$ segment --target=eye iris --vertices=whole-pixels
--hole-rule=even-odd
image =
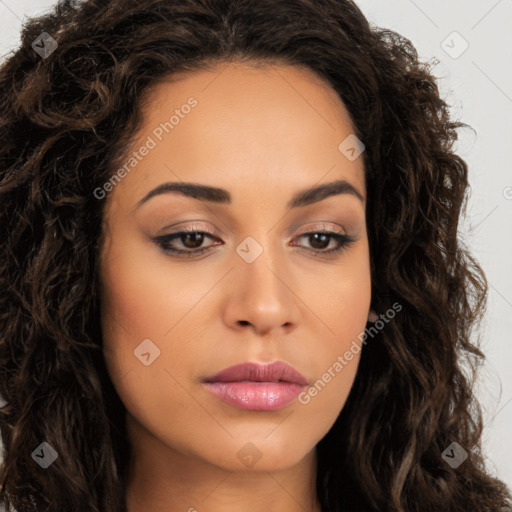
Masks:
[[[204,233],[194,232],[192,233],[187,233],[183,234],[180,236],[181,240],[183,243],[183,245],[189,249],[195,249],[201,246],[204,238]],[[187,244],[192,238],[192,245]]]
[[[329,240],[329,235],[320,233],[317,233],[309,236],[314,241],[311,245],[313,248],[318,249],[322,249],[328,246]],[[319,245],[316,243],[319,242],[319,238],[323,238]],[[327,240],[327,244],[325,243]]]

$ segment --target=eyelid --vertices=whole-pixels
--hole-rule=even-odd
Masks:
[[[320,221],[320,224],[316,223],[311,223],[311,227],[305,227],[302,234],[306,234],[312,231],[317,232],[325,231],[334,232],[338,234],[349,235],[346,229],[338,224],[332,223],[325,221]]]
[[[320,221],[320,223],[316,222],[312,222],[306,225],[306,227],[296,224],[292,225],[288,231],[291,236],[301,236],[312,231],[316,232],[324,230],[337,233],[338,234],[348,235],[348,231],[343,227],[338,224],[327,221]],[[180,231],[185,231],[190,232],[199,231],[207,233],[212,236],[217,236],[219,237],[224,236],[212,228],[207,225],[198,224],[197,221],[190,223],[192,224],[181,225],[185,223],[178,223],[169,225],[162,229],[162,234],[158,234],[155,236],[165,236],[166,234],[170,234]],[[301,227],[305,228],[301,234],[297,235],[295,231]],[[169,230],[172,230],[172,233]]]
[[[185,223],[179,223],[168,225],[161,230],[163,234],[158,234],[155,236],[165,236],[179,231],[180,232],[184,231],[188,232],[192,232],[199,231],[207,233],[213,236],[217,230],[206,225],[198,224],[193,221],[191,224],[181,225]]]

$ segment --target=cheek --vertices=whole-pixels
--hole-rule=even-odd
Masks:
[[[320,414],[325,425],[333,423],[341,410],[351,389],[356,375],[361,354],[364,347],[362,341],[367,324],[371,295],[371,281],[367,242],[365,241],[352,251],[335,270],[332,276],[324,283],[318,283],[316,287],[311,286],[312,293],[307,298],[314,307],[314,312],[321,321],[319,328],[324,335],[316,336],[314,352],[309,352],[314,363],[315,373],[312,385],[299,396],[299,402],[310,411],[312,415]]]
[[[201,301],[208,289],[214,285],[218,277],[205,270],[201,274],[201,269],[189,267],[184,270],[167,258],[163,257],[159,248],[134,230],[117,226],[115,233],[116,243],[112,243],[103,255],[101,272],[103,285],[102,304],[107,330],[109,322],[117,322],[120,329],[134,341],[140,338],[139,342],[146,338],[162,339],[176,325]]]
[[[194,372],[200,358],[197,345],[182,342],[189,339],[194,330],[193,315],[186,315],[204,294],[204,284],[188,279],[182,274],[170,273],[168,267],[162,268],[161,257],[151,260],[155,252],[128,235],[124,236],[120,231],[115,236],[124,243],[111,244],[103,255],[101,269],[102,292],[101,299],[101,320],[104,343],[104,356],[110,376],[122,401],[134,416],[141,414],[143,410],[160,411],[167,414],[172,413],[161,403],[173,404],[182,408],[190,407],[190,402],[179,383],[184,381],[183,373],[188,370]],[[154,390],[160,390],[168,399],[158,401],[159,394]]]
[[[312,269],[308,273],[308,282],[303,289],[313,312],[323,324],[322,330],[327,336],[327,345],[330,351],[334,351],[342,349],[346,341],[364,331],[367,322],[371,297],[371,284],[370,267],[367,238],[364,238],[351,248],[340,258],[339,262],[320,274]]]
[[[110,245],[103,255],[101,268],[102,294],[102,313],[104,332],[110,345],[121,344],[125,347],[132,346],[132,350],[145,339],[161,339],[184,314],[187,301],[182,291],[183,287],[173,279],[174,275],[163,265],[161,256],[157,258],[157,249],[146,240],[141,241],[141,236],[119,227],[115,233],[116,242]]]
[[[307,418],[316,418],[315,422],[305,421],[301,428],[318,442],[329,430],[342,410],[354,383],[363,347],[360,336],[364,331],[366,325],[365,318],[361,314],[361,308],[354,307],[352,312],[352,306],[343,312],[339,312],[336,318],[331,325],[335,328],[336,336],[326,336],[321,339],[317,339],[316,349],[311,357],[314,362],[315,371],[309,386],[298,397],[298,406],[304,409]],[[369,302],[364,302],[365,309]],[[358,321],[359,316],[364,319]]]
[[[309,387],[299,395],[297,407],[304,408],[305,418],[317,418],[312,422],[306,420],[301,428],[310,430],[309,435],[317,437],[317,442],[324,436],[335,422],[347,399],[353,384],[357,370],[360,355],[355,355],[351,361],[343,364],[335,360],[325,367],[323,373],[319,373]]]
[[[118,244],[111,244],[103,255],[101,269],[102,292],[101,297],[101,318],[104,343],[104,354],[113,382],[120,381],[130,374],[130,382],[137,381],[140,388],[145,386],[145,377],[139,367],[144,366],[134,353],[144,340],[154,340],[158,338],[160,327],[157,320],[157,315],[161,314],[161,306],[152,286],[152,279],[137,247],[131,247],[126,242],[121,249]],[[152,348],[152,358],[156,356],[161,347]],[[154,368],[157,359],[147,368]],[[151,349],[151,344],[145,342],[147,346]]]

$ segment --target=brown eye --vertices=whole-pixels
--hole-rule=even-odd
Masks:
[[[188,232],[183,234],[179,235],[179,239],[187,249],[195,249],[199,248],[204,240],[204,233],[198,232],[194,232],[192,233]]]
[[[326,249],[333,238],[331,236],[324,233],[315,233],[308,236],[310,241],[312,241],[312,248],[316,250],[322,250]]]
[[[187,255],[191,256],[201,254],[208,250],[212,246],[201,247],[206,237],[207,238],[215,238],[210,234],[204,231],[192,230],[184,230],[155,238],[154,240],[162,249],[166,253],[178,255]],[[183,248],[176,247],[175,244],[177,240]]]
[[[214,244],[204,247],[202,245],[206,238],[215,239],[210,233],[197,230],[184,230],[155,238],[154,242],[158,244],[165,253],[179,257],[191,257],[202,254],[210,249]],[[340,252],[355,241],[355,238],[349,235],[328,231],[320,231],[316,232],[311,232],[300,235],[297,239],[307,239],[310,244],[310,248],[306,247],[305,250],[314,254],[334,255]],[[333,240],[336,244],[335,248],[327,249]],[[182,247],[176,247],[177,241]]]
[[[317,254],[324,254],[328,255],[335,254],[340,252],[355,241],[355,238],[349,235],[337,233],[329,231],[321,231],[317,232],[311,232],[300,235],[297,239],[306,238],[310,243],[311,247],[310,252]],[[336,242],[337,246],[331,249],[327,250],[326,249],[333,240]]]

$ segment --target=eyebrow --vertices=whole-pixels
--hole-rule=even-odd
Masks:
[[[153,197],[163,194],[170,193],[179,193],[185,196],[193,198],[221,204],[231,204],[232,199],[230,193],[225,189],[193,183],[177,182],[168,182],[160,185],[148,192],[143,198],[139,200],[134,209],[136,209]],[[352,184],[343,179],[303,190],[296,193],[288,203],[287,208],[292,209],[302,207],[318,202],[334,195],[347,194],[355,196],[364,204],[365,200],[363,196]]]

